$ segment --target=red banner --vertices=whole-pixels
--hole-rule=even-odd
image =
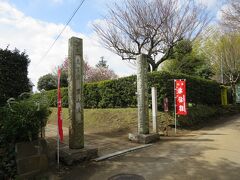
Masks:
[[[62,143],[63,139],[63,135],[62,122],[62,106],[61,97],[60,82],[61,73],[61,69],[59,67],[58,72],[58,129],[59,137]]]
[[[186,102],[186,81],[184,80],[175,80],[175,90],[176,106],[176,114],[181,115],[187,115]]]

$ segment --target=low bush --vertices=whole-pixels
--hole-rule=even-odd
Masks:
[[[186,116],[179,116],[178,119],[178,123],[180,127],[191,128],[197,128],[202,126],[207,125],[216,119],[218,119],[221,117],[233,115],[239,113],[240,113],[240,106],[238,105],[217,106],[211,106],[201,105],[198,105],[188,108],[188,115]]]
[[[218,116],[218,111],[219,107],[213,106],[215,107],[212,107],[204,105],[198,105],[188,108],[188,112],[187,116],[178,116],[178,123],[180,127],[193,127],[203,123],[207,123],[209,120],[214,118]]]

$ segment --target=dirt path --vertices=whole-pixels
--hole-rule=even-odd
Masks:
[[[125,173],[137,174],[143,176],[146,180],[175,179],[183,180],[200,179],[206,180],[210,179],[215,180],[240,180],[240,115],[229,118],[227,122],[219,126],[216,126],[212,128],[206,128],[199,131],[195,131],[194,134],[184,137],[168,138],[164,138],[158,143],[148,148],[127,154],[126,155],[109,160],[97,163],[93,162],[76,166],[65,174],[61,179],[66,179],[77,180],[81,179],[86,180],[90,179],[93,180],[104,180],[116,174]]]

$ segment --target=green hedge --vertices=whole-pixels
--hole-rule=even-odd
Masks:
[[[163,98],[168,96],[170,109],[174,108],[173,107],[173,103],[174,99],[173,94],[173,79],[186,79],[187,83],[187,101],[195,104],[212,105],[220,105],[220,87],[217,82],[203,79],[183,74],[176,74],[165,72],[155,72],[148,74],[149,92],[149,103],[151,103],[150,87],[153,86],[157,87],[158,95],[158,108],[162,110]],[[96,83],[89,83],[84,85],[84,104],[85,108],[103,108],[126,107],[136,107],[137,103],[136,90],[136,76],[130,76],[128,77],[120,78],[116,80],[111,80],[103,81]],[[57,90],[45,91],[49,101],[51,107],[57,107]],[[68,107],[68,99],[67,88],[61,88],[62,98],[62,103],[63,107]],[[38,94],[33,95],[38,97]]]
[[[205,126],[205,125],[209,126],[209,123],[214,122],[212,121],[217,120],[221,117],[225,117],[233,115],[240,113],[240,106],[238,105],[217,106],[216,106],[197,105],[188,109],[188,115],[186,116],[178,116],[178,124],[180,127],[187,128],[200,128]]]
[[[212,106],[200,105],[201,104],[191,107],[188,108],[188,115],[186,116],[178,116],[177,119],[178,124],[180,127],[191,128],[198,127],[196,126],[201,125],[205,123],[209,123],[212,119],[220,117],[218,111],[218,110],[222,108],[219,106]]]
[[[211,106],[198,104],[188,108],[188,112],[187,116],[181,116],[177,115],[177,125],[179,128],[186,129],[199,129],[204,127],[208,127],[212,125],[224,122],[226,119],[225,118],[221,119],[220,118],[238,114],[240,113],[240,106],[238,105],[217,106]],[[159,118],[158,116],[160,130],[161,129],[163,132],[166,125],[174,126],[175,121],[174,119],[174,115],[173,111],[169,111],[168,113],[163,113]]]
[[[221,102],[220,90],[220,86],[217,82],[204,79],[197,77],[187,75],[183,74],[176,74],[165,72],[155,72],[149,75],[149,86],[155,85],[156,88],[157,86],[158,92],[158,102],[160,102],[159,106],[161,110],[162,108],[163,97],[168,97],[169,101],[170,109],[173,109],[174,101],[174,95],[173,80],[176,79],[186,79],[187,93],[187,102],[190,103],[208,105],[219,105]]]

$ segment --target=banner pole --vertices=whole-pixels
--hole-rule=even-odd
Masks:
[[[58,170],[59,168],[59,145],[60,141],[59,143],[60,139],[59,141],[59,134],[57,129],[57,158]]]
[[[61,106],[61,102],[60,97],[61,99],[60,94],[60,78],[61,74],[60,67],[58,67],[58,98],[57,102],[58,108],[58,115],[57,122],[58,120],[57,125],[57,163],[58,169],[60,168],[59,165],[60,161],[59,163],[60,160],[58,159],[60,159],[59,154],[60,139],[59,128],[59,119],[61,115],[61,110],[59,109]]]
[[[174,78],[174,112],[175,126],[175,135],[177,131],[177,122],[176,109],[176,87],[175,83],[176,85],[176,81]]]

